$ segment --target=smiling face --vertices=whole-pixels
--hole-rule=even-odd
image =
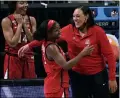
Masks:
[[[16,6],[16,12],[22,15],[25,15],[28,8],[28,2],[26,1],[17,1]]]
[[[76,28],[80,28],[84,23],[86,23],[88,18],[87,15],[84,15],[82,10],[77,8],[77,9],[74,10],[73,16],[73,20],[75,24]]]

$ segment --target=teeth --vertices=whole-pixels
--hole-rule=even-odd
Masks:
[[[26,9],[22,9],[26,11],[28,9],[24,8]]]

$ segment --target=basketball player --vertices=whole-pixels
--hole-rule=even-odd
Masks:
[[[4,79],[13,79],[30,78],[35,78],[36,76],[34,66],[34,62],[32,56],[33,55],[24,56],[23,58],[19,58],[17,54],[19,48],[31,41],[32,41],[33,37],[33,34],[36,30],[36,21],[34,17],[29,16],[26,14],[28,7],[28,2],[26,1],[9,1],[8,6],[9,6],[10,14],[11,15],[9,15],[3,19],[1,24],[2,26],[4,36],[6,41],[5,48],[6,56],[5,54],[4,67]]]

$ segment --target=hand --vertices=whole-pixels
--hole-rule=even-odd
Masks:
[[[18,24],[23,24],[23,20],[22,15],[19,14],[15,14],[14,16]]]
[[[28,16],[23,16],[23,24],[25,27],[28,23],[29,24]]]
[[[23,57],[26,52],[30,50],[28,43],[27,45],[26,45],[22,47],[18,50],[18,57],[21,57],[19,58]]]
[[[81,52],[83,56],[86,56],[91,54],[94,49],[94,46],[92,44],[91,46],[87,45]]]
[[[116,80],[109,80],[109,88],[111,92],[112,93],[116,92],[117,88],[117,84]]]

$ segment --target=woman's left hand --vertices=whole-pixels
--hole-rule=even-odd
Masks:
[[[117,89],[117,81],[115,80],[109,80],[109,91],[110,89],[111,93],[115,93]]]

